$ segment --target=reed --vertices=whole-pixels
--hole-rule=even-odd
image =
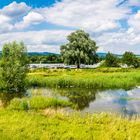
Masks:
[[[93,70],[89,69],[71,70],[62,70],[64,69],[56,70],[46,70],[38,72],[31,72],[28,76],[29,86],[46,87],[52,87],[67,88],[71,87],[88,88],[109,89],[123,88],[126,89],[134,87],[140,85],[140,69],[134,70],[136,69],[132,69],[108,68],[102,68]]]
[[[70,102],[62,100],[55,98],[49,98],[45,97],[37,96],[36,97],[32,97],[31,99],[24,98],[20,99],[19,98],[15,98],[12,100],[11,100],[10,104],[7,108],[11,110],[36,110],[45,109],[51,107],[55,108],[60,107],[58,108],[63,107],[67,107],[73,105]]]

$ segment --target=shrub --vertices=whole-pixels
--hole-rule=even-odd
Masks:
[[[139,63],[138,58],[131,52],[126,52],[123,54],[122,61],[123,63],[129,65],[127,66],[131,66],[135,68],[138,68],[140,64]]]
[[[119,65],[119,61],[117,57],[113,54],[109,52],[106,56],[105,59],[105,65],[108,67],[118,67]]]
[[[28,64],[27,57],[27,52],[26,48],[23,43],[19,43],[13,42],[14,43],[5,44],[2,51],[1,69],[1,74],[2,72],[1,78],[1,82],[2,84],[0,88],[4,91],[2,92],[11,93],[22,93],[26,91],[26,74],[28,70],[27,62]]]

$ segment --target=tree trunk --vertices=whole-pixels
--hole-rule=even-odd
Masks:
[[[81,62],[80,57],[79,57],[77,65],[78,70],[80,67]]]
[[[80,68],[80,64],[78,62],[77,66],[78,70]]]

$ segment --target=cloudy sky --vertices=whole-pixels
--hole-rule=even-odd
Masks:
[[[24,41],[27,46],[29,51],[46,51],[50,52],[59,53],[60,51],[59,49],[61,44],[67,43],[66,36],[72,32],[78,29],[82,29],[89,33],[90,33],[92,39],[94,39],[99,47],[98,52],[107,52],[109,51],[114,53],[121,54],[125,51],[131,51],[137,54],[140,54],[140,0],[77,0],[17,0],[0,0],[0,51],[4,43],[13,41],[14,40],[20,41]]]

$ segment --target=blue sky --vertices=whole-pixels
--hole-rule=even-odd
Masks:
[[[94,39],[99,47],[98,52],[111,52],[121,54],[127,51],[131,51],[137,54],[140,54],[140,0],[85,0],[87,1],[79,0],[17,0],[0,0],[0,49],[2,49],[3,44],[7,42],[15,41],[24,41],[29,51],[46,51],[50,52],[59,53],[61,44],[67,43],[66,36],[77,29],[82,29],[89,33],[92,39]]]
[[[28,5],[34,7],[34,8],[37,7],[43,7],[50,6],[55,3],[56,0],[15,0],[17,3],[24,2]],[[0,4],[1,2],[0,6],[1,8],[7,5],[8,5],[14,1],[12,0],[0,0]],[[57,0],[59,1],[61,0]]]

